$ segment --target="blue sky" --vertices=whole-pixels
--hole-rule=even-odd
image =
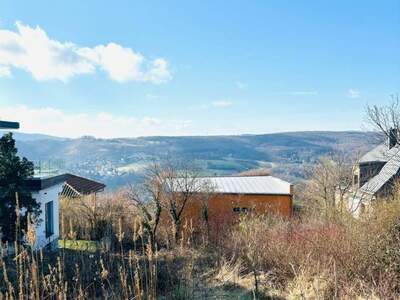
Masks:
[[[0,118],[21,121],[22,131],[75,137],[83,135],[106,137],[156,135],[192,135],[260,133],[305,130],[363,130],[363,117],[366,104],[384,104],[390,100],[390,94],[398,93],[400,85],[400,1],[147,1],[0,1]]]

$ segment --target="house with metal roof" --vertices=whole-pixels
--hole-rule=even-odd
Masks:
[[[240,215],[244,213],[250,213],[259,214],[270,213],[279,215],[284,217],[288,217],[292,215],[293,205],[293,185],[283,180],[270,175],[260,176],[226,176],[204,177],[196,178],[194,184],[197,186],[191,189],[200,196],[189,200],[183,213],[183,219],[190,222],[195,225],[199,223],[205,204],[207,208],[208,223],[214,228],[218,228],[224,224],[237,220]],[[176,193],[183,193],[187,187],[187,179],[177,178],[172,181],[170,189]],[[205,192],[208,197],[201,197]]]
[[[357,192],[357,196],[360,197],[369,198],[386,196],[390,195],[396,182],[400,175],[400,146],[397,141],[396,134],[391,134],[387,142],[377,146],[363,156],[362,156],[354,170],[353,179],[353,186]]]

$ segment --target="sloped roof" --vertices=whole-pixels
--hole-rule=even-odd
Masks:
[[[26,180],[27,185],[31,191],[37,191],[49,188],[50,187],[66,182],[68,174],[63,174],[54,176],[38,177],[33,177]]]
[[[396,145],[396,146],[389,149],[388,144],[384,143],[377,146],[365,154],[361,157],[359,163],[378,162],[387,162],[394,155],[395,155],[400,148],[400,145]]]
[[[386,183],[394,176],[399,172],[400,166],[400,148],[397,146],[389,150],[388,153],[390,157],[379,173],[373,177],[360,188],[361,192],[373,195],[381,189],[385,183]]]
[[[371,150],[362,156],[359,162],[361,163],[372,162],[385,162],[388,160],[387,159],[386,155],[388,151],[388,147],[384,144],[381,144]]]
[[[269,195],[273,194],[278,195],[290,195],[291,185],[290,183],[272,176],[227,176],[223,177],[202,177],[196,179],[198,186],[206,185],[211,186],[213,193],[230,194],[262,194]],[[179,181],[183,179],[178,179],[178,184],[174,185],[174,191],[181,191]]]
[[[61,194],[66,195],[71,195],[71,192],[74,192],[78,196],[83,195],[87,195],[101,191],[106,187],[104,184],[95,181],[82,177],[70,174],[67,174],[67,179],[63,188],[63,190]]]
[[[65,196],[77,196],[86,195],[104,190],[105,186],[104,184],[82,177],[66,173],[61,175],[54,176],[50,176],[45,178],[36,178],[38,177],[28,179],[27,183],[29,188],[33,191],[38,191],[59,184],[64,183],[63,188],[61,194]]]

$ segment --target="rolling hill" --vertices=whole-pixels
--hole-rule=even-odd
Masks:
[[[148,163],[156,160],[171,159],[179,159],[193,163],[207,174],[231,174],[257,168],[266,168],[273,174],[294,182],[302,179],[304,167],[313,163],[319,157],[338,150],[346,152],[350,156],[354,157],[368,150],[376,141],[375,134],[367,132],[346,131],[348,132],[295,132],[255,135],[219,136],[156,137],[101,139],[90,137],[85,137],[74,139],[60,138],[49,136],[18,133],[16,137],[19,153],[43,167],[56,166],[65,170],[90,177],[104,182],[111,188],[123,185],[139,179],[142,171]]]

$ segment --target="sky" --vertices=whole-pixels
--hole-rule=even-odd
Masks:
[[[74,1],[38,1],[0,0],[0,119],[20,121],[22,132],[40,133],[69,137],[88,135],[105,138],[156,135],[197,135],[252,134],[291,131],[320,130],[364,130],[365,105],[382,105],[390,102],[390,95],[400,92],[400,0],[367,1],[347,0],[325,1],[316,0],[304,1],[269,0],[239,1],[206,0],[202,1]]]

